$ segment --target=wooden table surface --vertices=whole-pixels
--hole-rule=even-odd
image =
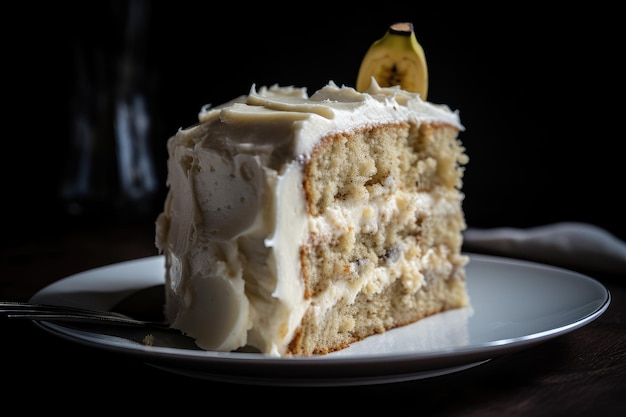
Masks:
[[[148,413],[171,406],[182,411],[212,415],[220,410],[287,412],[304,407],[326,414],[332,406],[338,413],[353,412],[362,408],[382,410],[387,406],[412,411],[415,415],[462,416],[619,416],[626,411],[626,276],[595,276],[610,290],[612,301],[606,312],[588,325],[534,347],[492,360],[482,365],[460,372],[421,380],[378,385],[335,387],[276,387],[223,383],[173,374],[143,363],[141,359],[78,344],[48,334],[30,322],[2,319],[1,364],[3,385],[2,396],[5,407],[11,403],[23,412],[37,409],[111,412],[136,411]],[[32,238],[3,248],[0,280],[0,300],[25,301],[45,286],[69,275],[108,264],[156,255],[152,223],[131,227],[73,228],[55,236]]]

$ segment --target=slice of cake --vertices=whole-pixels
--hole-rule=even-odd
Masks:
[[[198,124],[180,131],[168,141],[168,194],[156,228],[156,246],[165,257],[166,297],[165,314],[171,326],[194,338],[200,348],[226,352],[249,347],[273,356],[327,354],[375,334],[408,324],[440,312],[469,305],[464,268],[469,259],[461,253],[462,233],[466,226],[462,209],[462,176],[468,159],[457,134],[463,129],[457,112],[422,100],[419,95],[394,87],[381,88],[374,79],[366,92],[330,83],[309,97],[304,88],[252,86],[249,94],[215,108],[202,109]]]

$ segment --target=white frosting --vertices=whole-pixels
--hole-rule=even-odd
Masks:
[[[440,207],[427,195],[412,196],[399,194],[392,199],[377,198],[378,205],[352,204],[328,212],[324,217],[310,219],[306,213],[302,187],[302,163],[321,138],[331,132],[346,131],[366,125],[404,120],[441,122],[463,129],[457,113],[445,106],[424,102],[418,95],[394,88],[381,88],[374,81],[366,94],[330,83],[309,97],[305,89],[279,86],[252,88],[249,94],[214,108],[202,108],[197,125],[181,130],[168,141],[168,194],[163,212],[157,220],[156,246],[167,257],[167,297],[166,314],[172,326],[195,338],[198,345],[207,350],[231,351],[247,344],[275,357],[283,354],[311,301],[305,299],[299,263],[300,246],[313,230],[323,239],[355,225],[371,230],[377,227],[377,218],[396,212],[411,199],[418,199],[425,210],[453,210],[455,207]],[[356,281],[335,287],[314,302],[321,321],[325,309],[337,299],[354,293],[355,288],[375,292],[383,286],[386,278],[369,265],[371,272]],[[416,292],[420,282],[406,282]],[[398,261],[396,268],[409,268]],[[395,187],[392,180],[384,187]]]

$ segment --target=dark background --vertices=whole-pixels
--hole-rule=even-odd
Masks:
[[[5,244],[13,244],[43,234],[62,233],[69,228],[123,223],[152,225],[161,208],[165,190],[166,140],[180,128],[196,122],[201,105],[209,103],[216,105],[249,91],[252,83],[304,86],[312,93],[330,80],[353,87],[361,59],[371,43],[383,35],[391,22],[412,21],[427,58],[430,77],[428,100],[458,109],[466,129],[461,136],[470,157],[464,180],[466,218],[470,227],[528,227],[561,221],[581,221],[595,224],[626,240],[623,198],[623,107],[622,32],[617,11],[604,7],[553,10],[510,4],[505,9],[455,8],[450,5],[426,6],[419,3],[378,4],[381,11],[366,5],[338,8],[337,4],[300,3],[291,10],[265,3],[255,6],[189,1],[165,2],[103,1],[95,2],[55,2],[14,6],[4,16],[3,163]],[[104,166],[105,192],[84,206],[84,212],[71,214],[60,189],[76,157],[72,149],[74,119],[78,109],[94,107],[98,90],[111,95],[119,81],[118,65],[123,49],[128,46],[137,72],[128,89],[148,99],[151,125],[150,150],[159,187],[138,204],[121,197],[115,174],[115,145],[108,122],[94,122],[102,152],[95,156]],[[142,8],[139,36],[132,41],[126,33],[130,5]]]

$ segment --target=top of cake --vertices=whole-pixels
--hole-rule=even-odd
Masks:
[[[272,129],[278,129],[280,134],[276,135],[266,131],[253,133],[244,131],[237,137],[230,137],[234,141],[271,145],[288,150],[286,157],[307,154],[322,135],[326,135],[330,131],[346,131],[356,126],[366,126],[371,123],[382,124],[399,120],[432,121],[445,123],[463,130],[457,111],[452,112],[448,106],[435,104],[422,100],[419,94],[406,91],[397,86],[381,88],[373,77],[370,87],[363,93],[346,86],[339,87],[332,81],[309,97],[306,88],[271,86],[258,88],[253,85],[248,95],[241,96],[229,102],[214,108],[206,105],[199,114],[199,121],[203,123],[218,119],[226,124],[237,124],[252,126],[254,130],[259,129],[259,125]],[[285,126],[289,126],[290,132],[283,131]]]

